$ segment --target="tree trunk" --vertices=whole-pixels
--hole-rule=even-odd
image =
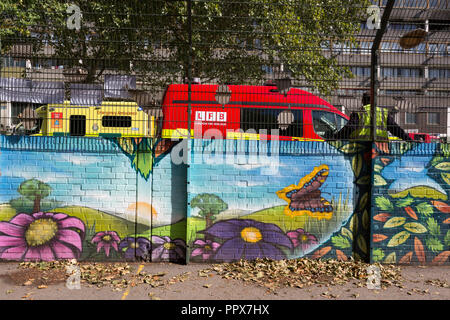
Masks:
[[[214,213],[207,213],[205,219],[206,217],[206,228],[204,229],[207,229],[212,226],[213,222],[212,218],[213,214]],[[210,235],[206,234],[205,235],[205,240],[210,240],[212,241],[214,237]]]
[[[40,204],[41,198],[40,196],[36,196],[34,200],[34,201],[33,213],[39,212],[40,210]]]

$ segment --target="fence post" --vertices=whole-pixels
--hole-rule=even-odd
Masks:
[[[388,21],[394,5],[395,0],[388,0],[381,19],[380,28],[378,29],[373,42],[371,50],[371,67],[370,90],[370,101],[371,109],[370,107],[371,131],[371,153],[373,152],[376,142],[377,120],[376,118],[377,114],[376,110],[378,103],[377,99],[379,82],[378,77],[379,49],[382,38],[386,30]],[[370,168],[371,182],[369,185],[370,199],[368,207],[370,214],[370,221],[372,220],[373,204],[374,204],[373,197],[374,166],[373,153],[370,162]],[[372,262],[372,227],[370,227],[369,240],[368,239],[369,262]]]
[[[188,93],[188,102],[187,113],[188,121],[187,125],[188,131],[187,135],[186,160],[186,171],[187,169],[186,178],[187,201],[186,214],[186,240],[185,238],[186,246],[186,252],[185,263],[188,264],[189,262],[190,250],[188,244],[187,238],[189,234],[189,228],[188,215],[190,203],[189,196],[189,189],[190,177],[189,173],[191,160],[191,152],[192,148],[191,143],[192,142],[191,137],[191,116],[192,80],[192,5],[191,0],[187,0],[188,36],[188,65],[187,69]]]

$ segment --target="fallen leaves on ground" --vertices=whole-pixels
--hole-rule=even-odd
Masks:
[[[365,286],[368,278],[367,268],[370,264],[352,260],[346,261],[341,261],[329,259],[325,260],[314,260],[303,258],[304,259],[282,260],[258,259],[252,261],[242,260],[237,262],[225,264],[216,264],[210,269],[201,270],[202,274],[209,272],[215,272],[223,278],[241,280],[245,282],[251,282],[268,288],[273,291],[281,287],[295,287],[302,288],[306,286],[317,285],[339,285],[344,284],[352,280],[357,280],[356,286]],[[401,285],[402,278],[399,266],[390,265],[372,264],[379,268],[381,275],[381,287],[387,287],[393,285]]]

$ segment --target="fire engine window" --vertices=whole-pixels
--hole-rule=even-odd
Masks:
[[[302,110],[271,109],[259,108],[241,108],[241,129],[245,131],[254,130],[259,133],[265,133],[260,130],[266,130],[265,134],[271,134],[271,130],[279,130],[279,136],[285,136],[302,137],[303,133]]]
[[[86,116],[82,115],[72,115],[69,120],[70,122],[70,135],[73,136],[85,136],[86,132]]]
[[[347,120],[344,118],[334,113],[325,111],[312,111],[314,131],[321,137],[325,137],[326,135],[334,133],[338,131],[346,124]]]
[[[102,119],[102,126],[105,127],[131,127],[132,119],[131,117],[127,116],[103,116]]]

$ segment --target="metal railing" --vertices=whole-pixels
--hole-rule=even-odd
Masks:
[[[371,78],[378,84],[375,99],[379,113],[390,114],[388,126],[391,135],[397,133],[396,124],[412,139],[421,139],[425,141],[445,141],[449,135],[450,59],[450,14],[449,1],[396,1],[384,31],[380,34],[379,23],[388,2],[353,0],[343,4],[310,0],[305,2],[249,0],[243,1],[151,1],[116,4],[110,7],[97,2],[73,4],[58,3],[44,11],[37,3],[25,8],[13,3],[1,16],[8,19],[8,24],[2,24],[0,54],[0,130],[2,134],[19,134],[93,136],[98,135],[132,137],[159,135],[164,138],[182,138],[209,135],[226,138],[305,140],[358,139],[355,129],[364,132],[362,114],[359,122],[350,121],[346,130],[337,133],[350,119],[363,112],[362,94],[371,90]],[[371,59],[371,49],[378,32],[379,47],[376,67]],[[173,84],[186,85],[172,90]],[[30,14],[13,15],[20,11]]]

